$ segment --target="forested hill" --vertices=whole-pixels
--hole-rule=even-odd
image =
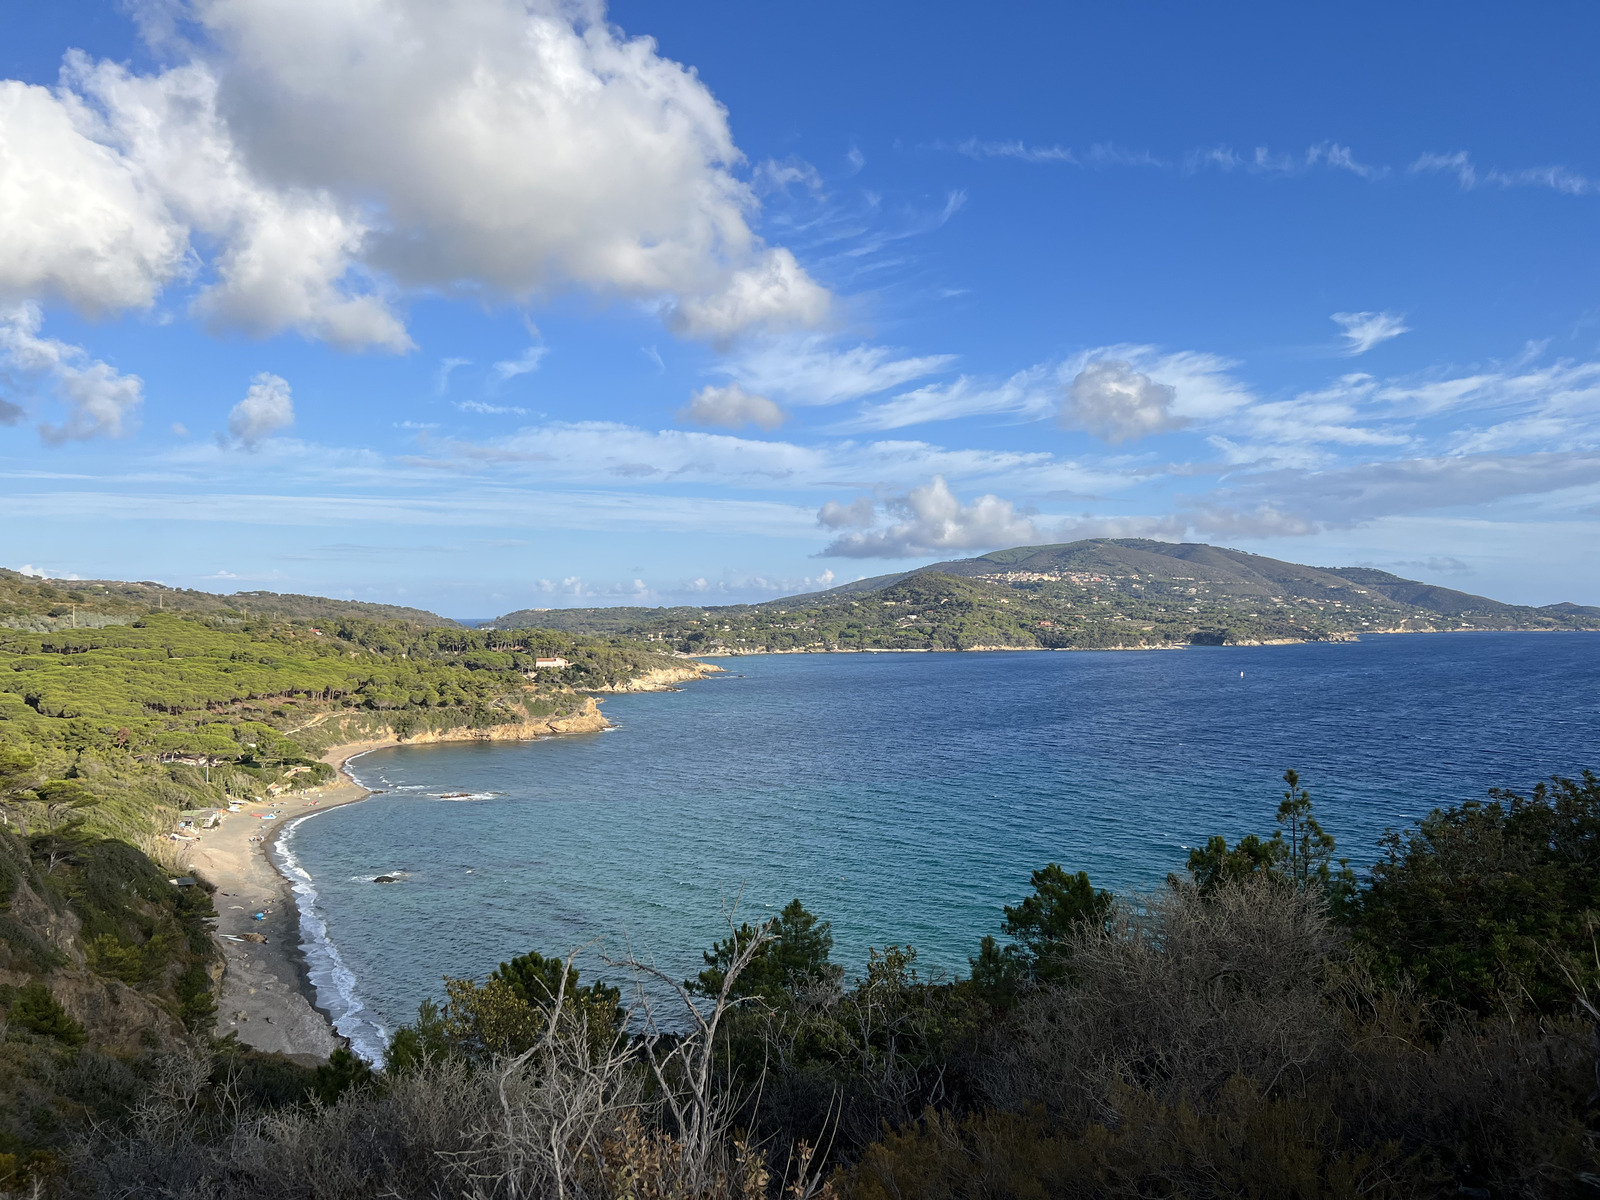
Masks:
[[[1202,544],[1175,544],[1139,539],[1093,539],[1063,545],[1016,548],[847,584],[828,591],[746,606],[521,610],[499,618],[486,628],[534,627],[645,638],[691,653],[880,649],[965,649],[985,647],[1110,648],[1345,639],[1366,632],[1600,629],[1600,609],[1565,602],[1539,608],[1516,606],[1362,567],[1317,568]]]
[[[342,618],[401,621],[424,627],[456,627],[456,622],[421,609],[323,597],[255,591],[224,595],[171,587],[159,583],[94,580],[47,580],[0,568],[0,628],[17,628],[45,632],[61,628],[88,628],[127,623],[151,611],[237,618],[267,617],[330,622]]]
[[[0,629],[0,815],[10,827],[55,829],[65,823],[139,844],[170,826],[177,810],[222,804],[231,797],[257,798],[300,773],[319,779],[327,770],[315,759],[329,745],[367,738],[559,719],[591,705],[581,690],[616,688],[643,674],[682,664],[639,643],[536,630],[508,633],[346,619],[332,623],[151,613],[130,623],[46,632]],[[538,658],[559,659],[564,665],[539,669]]]

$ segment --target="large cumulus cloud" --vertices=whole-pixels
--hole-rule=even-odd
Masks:
[[[829,296],[784,248],[766,246],[750,226],[756,207],[722,108],[693,71],[660,56],[650,39],[625,37],[595,4],[534,0],[195,0],[180,12],[178,64],[153,75],[69,55],[57,90],[0,83],[0,295],[15,299],[59,298],[90,312],[148,305],[175,280],[198,276],[197,313],[216,324],[262,333],[292,329],[345,346],[404,350],[410,344],[395,300],[426,291],[523,302],[574,289],[652,304],[683,334],[723,341],[748,329],[817,324],[827,313]]]

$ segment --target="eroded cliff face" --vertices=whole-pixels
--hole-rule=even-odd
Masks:
[[[104,1052],[116,1055],[132,1055],[157,1047],[175,1047],[185,1036],[182,1024],[168,1007],[121,981],[90,970],[79,916],[65,903],[40,893],[26,879],[18,881],[4,909],[7,920],[0,933],[0,986],[19,988],[41,983],[70,1018],[82,1026],[88,1044]]]
[[[578,713],[563,717],[542,718],[520,723],[508,723],[477,728],[461,727],[445,730],[419,731],[406,737],[403,743],[408,745],[468,741],[517,741],[562,734],[596,732],[609,728],[609,723],[599,710],[597,700],[585,696],[583,706]]]
[[[632,693],[665,691],[672,690],[679,684],[704,678],[709,675],[720,672],[724,669],[698,660],[686,659],[679,665],[648,670],[623,683],[590,690],[597,692],[612,693]]]
[[[600,711],[598,702],[591,696],[583,696],[576,712],[562,716],[555,716],[477,727],[462,726],[445,729],[424,729],[411,731],[403,737],[391,732],[375,737],[365,737],[334,747],[324,755],[324,761],[336,766],[355,753],[392,746],[481,741],[521,741],[557,735],[598,732],[608,728],[610,724]]]

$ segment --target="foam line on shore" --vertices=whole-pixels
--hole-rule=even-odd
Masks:
[[[307,976],[315,992],[318,1006],[327,1013],[336,1032],[347,1040],[352,1050],[369,1063],[381,1064],[391,1032],[368,1011],[358,993],[354,973],[348,968],[328,933],[326,922],[317,906],[318,895],[311,875],[301,866],[291,847],[298,826],[321,813],[309,813],[290,822],[271,845],[278,870],[289,883],[299,918],[301,945]]]

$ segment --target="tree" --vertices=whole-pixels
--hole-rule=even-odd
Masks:
[[[564,975],[566,1003],[582,1014],[591,1023],[611,1032],[621,1027],[624,1015],[620,1004],[621,990],[600,981],[579,987],[579,972],[562,959],[530,952],[500,965],[489,979],[505,984],[516,997],[541,1013],[547,1013],[562,993]]]
[[[1034,891],[1017,905],[1004,907],[1003,930],[1016,944],[1002,949],[992,937],[985,937],[978,957],[973,960],[974,980],[1003,993],[1014,988],[1023,978],[1045,983],[1060,982],[1065,976],[1071,939],[1080,932],[1104,926],[1112,911],[1112,893],[1094,888],[1086,872],[1068,874],[1059,864],[1051,863],[1030,875]]]
[[[763,935],[768,938],[739,976],[732,993],[734,998],[759,997],[773,1004],[802,991],[815,988],[838,989],[844,970],[830,962],[832,945],[831,924],[806,911],[798,897],[789,903],[776,919],[759,928],[745,923],[702,955],[707,966],[687,987],[708,996],[721,993],[728,968],[754,939]]]
[[[1569,1010],[1579,990],[1596,984],[1596,914],[1600,912],[1600,779],[1587,770],[1579,781],[1559,777],[1537,786],[1529,797],[1495,788],[1488,802],[1474,801],[1432,812],[1413,830],[1386,834],[1383,853],[1353,911],[1356,937],[1370,949],[1383,974],[1409,977],[1425,994],[1485,1014],[1523,1007],[1554,1015]]]
[[[37,762],[33,754],[22,748],[0,744],[0,819],[10,826],[14,816],[20,817],[23,805],[38,798],[32,789],[38,781]]]
[[[1334,915],[1346,914],[1355,891],[1355,878],[1347,859],[1335,859],[1336,843],[1315,817],[1310,793],[1301,786],[1297,772],[1288,768],[1283,777],[1288,786],[1275,816],[1280,828],[1268,840],[1254,834],[1245,835],[1231,848],[1220,834],[1209,837],[1205,845],[1191,851],[1186,864],[1190,877],[1203,896],[1211,896],[1224,886],[1238,884],[1261,875],[1303,892],[1315,888],[1322,893]]]
[[[327,1062],[316,1067],[309,1091],[323,1104],[330,1106],[336,1103],[342,1094],[354,1088],[370,1086],[373,1079],[372,1071],[366,1063],[346,1047],[337,1047],[331,1054]]]
[[[1302,893],[1314,886],[1323,892],[1336,912],[1341,910],[1354,890],[1354,875],[1346,859],[1337,859],[1338,867],[1334,867],[1335,839],[1325,831],[1313,814],[1310,793],[1299,786],[1297,771],[1288,768],[1283,777],[1288,786],[1276,815],[1281,829],[1274,834],[1274,840],[1283,842],[1282,868],[1289,882]]]
[[[1204,847],[1191,850],[1187,862],[1187,870],[1202,895],[1209,896],[1225,885],[1236,885],[1259,874],[1271,874],[1275,869],[1281,847],[1281,842],[1251,834],[1240,839],[1234,847],[1229,847],[1225,838],[1219,834],[1209,837]]]

